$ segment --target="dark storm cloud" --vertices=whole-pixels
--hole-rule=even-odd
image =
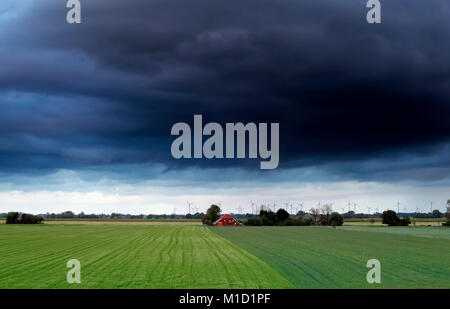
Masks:
[[[448,21],[450,9],[443,0],[383,2],[382,25],[368,25],[365,20],[365,0],[331,1],[327,0],[301,1],[180,1],[151,1],[85,0],[83,4],[83,25],[65,24],[65,1],[30,1],[19,4],[14,0],[0,4],[0,120],[2,170],[51,170],[101,165],[136,163],[163,163],[174,169],[192,165],[222,167],[235,164],[257,168],[255,162],[191,161],[177,162],[170,157],[170,127],[178,121],[191,122],[193,114],[203,114],[206,122],[280,122],[280,169],[323,165],[332,172],[351,178],[393,178],[386,173],[376,174],[389,165],[385,158],[432,155],[434,149],[450,139],[450,27]],[[371,167],[350,168],[351,161],[382,160]],[[423,160],[409,160],[404,169],[429,168]],[[449,164],[445,157],[438,157],[436,163],[445,169]],[[414,178],[413,172],[401,174]]]

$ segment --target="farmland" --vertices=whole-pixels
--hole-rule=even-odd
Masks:
[[[412,236],[418,237],[440,239],[445,239],[450,240],[450,230],[445,228],[439,227],[425,227],[421,226],[415,227],[406,227],[408,228],[400,227],[376,226],[372,227],[368,226],[344,226],[339,228],[354,231],[361,231],[368,232],[385,233]]]
[[[450,288],[450,245],[449,238],[450,230],[443,228],[438,228],[438,237],[423,237],[423,231],[416,232],[417,227],[404,228],[401,232],[385,232],[389,230],[374,232],[344,228],[336,229],[325,227],[251,227],[239,229],[233,228],[215,228],[214,232],[237,244],[270,265],[288,279],[297,288]],[[366,264],[369,259],[378,259],[382,266],[382,284],[374,286],[366,283]],[[399,227],[389,228],[384,229],[394,229],[400,231]]]
[[[427,227],[390,228],[386,227],[351,226],[338,228],[318,227],[209,227],[190,225],[196,222],[154,222],[150,224],[130,222],[112,223],[84,222],[54,222],[41,225],[10,225],[0,224],[0,288],[374,288],[450,288],[450,229]],[[382,267],[382,283],[374,286],[366,283],[366,261],[373,258],[380,260]],[[70,259],[78,259],[81,263],[81,284],[67,284],[66,279],[66,262]]]
[[[346,218],[344,224],[344,225],[349,226],[383,226],[381,218],[374,218],[372,223],[369,218],[364,218],[352,219]],[[446,221],[445,220],[444,218],[412,218],[412,225],[415,226],[441,226],[442,222]]]
[[[244,250],[213,233],[208,228],[196,226],[157,225],[153,226],[123,225],[40,225],[31,226],[17,225],[0,225],[0,288],[250,288],[291,287],[290,283],[269,266]],[[78,259],[82,266],[81,276],[82,283],[70,285],[66,281],[66,262],[70,259]]]

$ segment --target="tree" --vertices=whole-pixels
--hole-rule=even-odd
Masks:
[[[332,212],[329,219],[329,224],[330,224],[334,226],[342,226],[344,222],[344,220],[343,216],[336,212]]]
[[[403,217],[401,220],[400,218],[400,222],[401,226],[407,226],[412,223],[411,222],[411,221],[409,217],[407,216]]]
[[[212,204],[209,209],[208,207],[207,213],[203,216],[202,221],[203,224],[207,225],[211,225],[216,221],[218,220],[220,216],[221,210],[219,206]]]
[[[303,223],[301,219],[297,219],[289,218],[282,222],[283,227],[284,226],[296,226],[303,225]]]
[[[304,225],[309,226],[314,224],[314,220],[310,214],[306,214],[303,218],[302,220],[304,224]]]
[[[306,212],[302,211],[298,211],[298,214],[297,212],[296,216],[301,219],[302,218],[306,215]]]
[[[40,216],[36,216],[31,214],[22,214],[19,219],[19,213],[17,212],[8,212],[6,220],[6,224],[38,224],[42,223],[43,220],[44,222],[44,218]]]
[[[250,226],[261,226],[263,225],[261,219],[257,218],[249,218],[245,223],[245,225]]]
[[[388,211],[384,211],[382,215],[382,222],[383,224],[387,224],[390,226],[398,226],[400,222],[400,220],[395,211],[391,210],[386,210]]]
[[[265,225],[271,226],[273,225],[277,225],[279,221],[277,216],[274,212],[270,211],[261,210],[260,213],[260,218],[264,226]]]
[[[434,211],[433,209],[431,216],[432,214],[432,218],[442,218],[443,216],[443,215],[439,210],[435,209]]]
[[[318,221],[319,225],[321,225],[325,226],[329,225],[329,222],[326,216],[322,215],[320,215]]]
[[[74,218],[75,216],[75,214],[71,211],[66,211],[62,213],[61,213],[60,217],[63,218]]]
[[[318,216],[319,216],[320,210],[315,208],[311,208],[310,210],[313,220],[316,220]]]
[[[351,218],[355,217],[355,212],[353,211],[349,211],[343,215],[345,216],[343,217],[347,218]]]
[[[283,222],[289,218],[290,217],[289,213],[285,210],[281,208],[282,209],[279,209],[276,213],[277,218],[279,222]]]
[[[25,224],[37,224],[38,222],[37,217],[33,215],[24,213],[21,218],[20,223]]]
[[[323,214],[324,215],[325,215],[328,220],[329,218],[329,217],[332,211],[332,209],[331,205],[327,204],[326,204],[324,205],[323,205],[321,209]]]
[[[447,226],[450,226],[450,198],[447,202],[447,210],[445,214],[445,216],[447,220]]]
[[[6,224],[17,224],[19,220],[19,213],[17,212],[9,212],[6,217]]]

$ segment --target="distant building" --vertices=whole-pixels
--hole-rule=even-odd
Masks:
[[[213,223],[214,226],[240,226],[243,224],[241,223],[240,223],[230,215],[228,214],[224,214],[226,215],[221,216],[218,220]]]

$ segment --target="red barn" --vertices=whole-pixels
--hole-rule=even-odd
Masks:
[[[242,224],[240,223],[230,215],[229,214],[225,214],[219,218],[219,219],[212,224],[215,226],[241,226]]]

